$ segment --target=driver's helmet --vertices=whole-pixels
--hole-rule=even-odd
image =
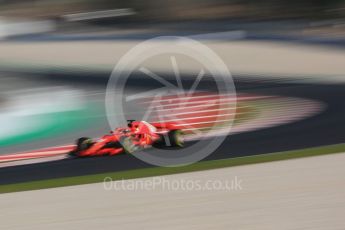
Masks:
[[[155,127],[149,123],[145,121],[141,121],[139,122],[138,122],[134,124],[133,123],[134,133],[137,134],[148,134],[153,133],[157,131],[156,127]]]

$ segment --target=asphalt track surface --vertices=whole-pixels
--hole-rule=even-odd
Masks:
[[[345,142],[345,85],[339,84],[335,85],[299,84],[288,83],[273,81],[253,81],[249,82],[235,76],[235,83],[237,92],[252,93],[270,95],[277,95],[312,99],[321,101],[327,104],[326,110],[312,117],[289,124],[228,136],[219,148],[204,160],[213,160],[255,155],[325,145],[341,143]],[[86,175],[150,167],[153,167],[130,155],[119,155],[114,157],[98,157],[79,159],[67,159],[43,163],[10,167],[0,168],[0,184],[7,184],[39,180],[65,177]],[[106,81],[102,80],[92,81],[91,87],[96,86],[101,88],[105,86]],[[60,76],[55,79],[53,77],[49,78],[54,82],[66,81],[69,77],[63,78]],[[84,87],[90,87],[89,83],[84,82]],[[72,78],[78,82],[77,78]]]

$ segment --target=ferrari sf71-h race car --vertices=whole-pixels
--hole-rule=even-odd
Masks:
[[[114,155],[122,153],[133,153],[136,151],[155,146],[162,148],[167,146],[180,147],[184,146],[183,130],[178,129],[174,123],[150,123],[143,121],[128,120],[128,127],[124,128],[118,128],[106,135],[96,140],[85,137],[79,138],[76,142],[76,146],[69,154],[70,156],[77,157],[83,157],[105,155]]]

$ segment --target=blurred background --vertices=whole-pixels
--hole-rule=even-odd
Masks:
[[[186,30],[217,31],[231,28],[257,30],[273,30],[283,32],[291,32],[307,34],[327,34],[338,35],[343,34],[345,9],[345,4],[343,0],[306,0],[302,1],[268,0],[255,1],[247,0],[168,0],[163,2],[155,0],[140,1],[136,0],[102,0],[98,1],[90,0],[73,0],[69,1],[57,0],[18,0],[12,1],[2,0],[0,9],[1,23],[1,37],[47,32],[65,32],[76,33],[81,31],[116,32],[120,30],[124,33],[136,29],[158,29],[162,31]]]
[[[144,41],[161,36],[181,36],[197,40],[214,51],[231,71],[237,92],[237,105],[232,98],[220,96],[214,106],[196,114],[193,106],[202,107],[214,95],[208,81],[201,84],[209,94],[193,94],[197,99],[177,114],[180,119],[210,119],[194,122],[208,132],[208,122],[218,116],[224,119],[215,135],[222,136],[227,135],[221,145],[202,162],[238,158],[234,165],[251,156],[315,147],[335,145],[324,153],[343,152],[345,139],[345,0],[121,0],[0,0],[0,190],[5,191],[1,186],[48,179],[89,175],[127,170],[148,168],[153,166],[126,154],[110,157],[70,159],[65,154],[73,148],[76,139],[84,136],[97,137],[109,132],[105,106],[105,94],[107,83],[114,67],[129,50]],[[13,193],[14,197],[2,195],[1,206],[4,218],[0,222],[7,229],[25,229],[46,226],[50,229],[72,228],[101,226],[103,230],[134,223],[144,229],[167,227],[189,229],[223,228],[228,229],[278,229],[283,226],[287,229],[344,229],[344,155],[331,155],[326,156],[252,165],[176,175],[176,179],[183,178],[229,179],[237,175],[245,182],[245,191],[236,194],[217,191],[182,192],[142,191],[109,191],[106,195],[99,184],[44,190],[46,194],[31,192],[26,196],[21,193]],[[175,60],[167,55],[146,61],[146,69],[160,76],[163,82],[179,85],[173,78],[177,65],[183,86],[191,85],[200,71],[200,64],[177,56]],[[133,80],[129,83],[128,94],[145,92],[155,86],[150,75],[136,72]],[[318,149],[292,153],[264,155],[262,159],[285,159],[322,154]],[[229,124],[228,115],[236,116],[231,134],[217,132]],[[171,37],[161,42],[161,50],[174,43]],[[158,105],[169,116],[174,105]],[[227,114],[212,113],[225,104]],[[23,183],[24,189],[35,189],[35,185]],[[56,187],[64,185],[64,180],[59,180]],[[56,185],[47,180],[48,188]],[[180,172],[178,168],[174,168],[173,173]],[[133,171],[127,171],[130,179]]]
[[[0,153],[7,153],[71,143],[76,138],[84,134],[97,136],[109,130],[105,117],[104,105],[105,87],[112,70],[120,58],[133,47],[143,41],[160,36],[185,36],[202,42],[214,51],[225,63],[233,75],[238,93],[249,89],[243,82],[259,83],[276,82],[343,83],[345,71],[345,0],[313,0],[306,1],[289,0],[168,0],[164,1],[152,0],[143,1],[131,0],[0,0],[0,121],[3,127],[0,133]],[[151,61],[147,68],[164,76],[172,74],[171,63],[159,59]],[[185,62],[179,65],[182,77],[199,73],[196,67]]]

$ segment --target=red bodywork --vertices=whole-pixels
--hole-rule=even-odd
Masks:
[[[145,148],[151,146],[157,142],[160,141],[163,135],[172,130],[176,130],[177,129],[174,123],[150,123],[143,121],[134,121],[130,123],[129,127],[123,128],[118,128],[106,135],[91,143],[87,149],[81,151],[77,150],[78,146],[72,152],[78,151],[78,156],[82,157],[104,155],[114,155],[119,154],[124,152],[121,141],[123,138],[130,137],[133,144],[139,148]]]

